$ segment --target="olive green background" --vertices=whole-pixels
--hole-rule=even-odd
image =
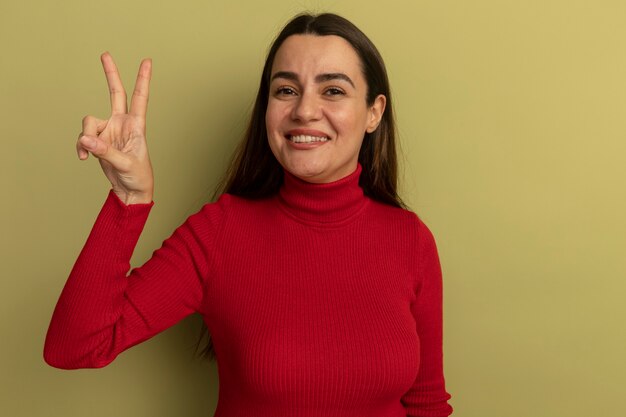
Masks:
[[[580,417],[625,415],[626,363],[626,255],[626,3],[620,0],[342,1],[155,1],[111,0],[1,1],[0,10],[1,257],[0,278],[0,416],[127,417],[212,416],[218,389],[216,369],[192,356],[200,322],[195,316],[120,356],[112,365],[100,370],[59,371],[44,364],[41,351],[50,316],[68,273],[106,196],[108,185],[95,160],[80,163],[73,148],[85,114],[108,117],[109,101],[98,55],[108,49],[116,59],[127,88],[131,89],[141,57],[153,57],[154,69],[148,125],[149,143],[156,179],[156,203],[133,259],[140,265],[172,230],[209,198],[246,123],[267,47],[276,33],[293,14],[303,10],[332,11],[349,17],[373,39],[385,58],[391,78],[403,151],[403,196],[432,229],[438,241],[445,279],[445,368],[456,417]]]

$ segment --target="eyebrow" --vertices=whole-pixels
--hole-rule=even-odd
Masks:
[[[321,83],[334,80],[342,80],[347,82],[354,88],[356,88],[352,80],[346,74],[342,73],[324,73],[316,76],[314,80],[318,83]],[[278,71],[271,77],[271,81],[278,78],[281,78],[298,82],[299,80],[297,73],[286,71]]]

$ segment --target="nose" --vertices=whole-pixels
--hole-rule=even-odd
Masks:
[[[305,92],[299,96],[297,101],[294,104],[292,111],[292,119],[302,122],[307,122],[320,119],[322,114],[321,101],[313,94]]]

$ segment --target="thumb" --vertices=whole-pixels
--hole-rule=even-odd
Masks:
[[[79,143],[82,148],[98,158],[108,162],[117,170],[123,170],[126,165],[127,167],[127,157],[121,152],[95,136],[84,135],[79,138]]]

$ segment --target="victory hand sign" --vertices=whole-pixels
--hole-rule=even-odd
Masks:
[[[90,153],[99,159],[102,169],[109,180],[116,195],[126,204],[151,203],[153,194],[153,174],[146,141],[146,118],[152,63],[150,59],[145,59],[141,62],[129,110],[127,106],[127,97],[117,68],[110,54],[105,52],[101,58],[109,89],[111,105],[111,116],[105,120],[98,119],[92,116],[85,116],[82,122],[82,131],[77,142],[77,151],[79,159],[86,160]]]

